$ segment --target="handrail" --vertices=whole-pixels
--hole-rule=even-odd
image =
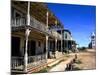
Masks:
[[[12,63],[11,61],[11,69],[21,69],[22,71],[24,63],[23,57],[18,57],[12,56],[11,59]]]
[[[20,57],[12,56],[11,59],[12,63],[11,64],[11,69],[21,69],[21,71],[24,67],[24,57]],[[46,58],[46,54],[39,54],[41,55],[28,56],[28,64],[35,62],[38,62],[35,64],[42,63],[43,63]]]
[[[47,30],[46,25],[41,22],[40,22],[31,16],[30,19],[30,26],[34,26],[33,27],[42,31],[46,31]],[[12,18],[11,21],[11,25],[15,27],[26,25],[27,25],[26,22],[26,18],[24,17],[15,17],[17,18]]]
[[[46,25],[41,22],[40,22],[34,18],[32,16],[31,18],[30,25],[37,29],[41,30],[42,31],[46,31],[47,30]]]

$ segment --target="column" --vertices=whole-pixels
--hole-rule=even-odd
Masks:
[[[56,53],[57,47],[57,38],[55,38],[55,51],[54,55],[55,53],[54,57],[56,57]]]
[[[66,41],[67,46],[66,44],[67,48],[67,53],[69,53],[68,50],[69,52],[68,47],[68,38]]]
[[[48,58],[48,35],[46,35],[46,61]],[[49,14],[47,10],[46,17],[46,26],[48,32],[48,16]]]
[[[47,10],[46,17],[46,25],[48,31],[48,18],[49,12]]]
[[[25,72],[27,72],[27,68],[28,60],[28,52],[27,54],[28,50],[28,38],[31,30],[27,29],[26,28],[25,37],[26,37],[25,40],[25,49],[24,62],[24,68]]]
[[[59,52],[59,39],[57,42],[57,49]]]
[[[28,5],[27,12],[27,25],[30,25],[30,1],[28,1]]]
[[[61,51],[63,54],[63,49],[62,45],[63,41],[63,37],[62,28],[61,31],[61,38],[62,36],[61,41]]]
[[[31,30],[27,28],[25,32],[25,49],[24,62],[24,71],[27,72],[27,68],[28,60],[28,52],[27,54],[28,50],[28,38]],[[27,25],[30,25],[30,1],[28,1],[27,14]]]
[[[48,59],[48,36],[46,34],[46,59]]]
[[[71,50],[73,51],[72,39],[72,35],[71,37],[71,41],[70,39],[71,43]]]

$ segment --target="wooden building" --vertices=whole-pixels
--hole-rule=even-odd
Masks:
[[[72,35],[70,31],[68,29],[64,29],[63,31],[62,29],[62,41],[63,39],[62,44],[62,48],[63,52],[65,52],[66,53],[72,51],[70,52],[75,52],[76,48],[76,44],[77,45],[75,41],[75,40],[72,39]],[[58,31],[61,35],[61,30],[59,30]],[[60,39],[60,41],[61,41],[61,40]],[[60,50],[60,49],[59,48],[59,50]]]
[[[39,2],[21,1],[16,1],[12,0],[11,3],[11,70],[12,72],[16,72],[20,71],[24,73],[29,73],[27,72],[31,69],[29,68],[34,68],[36,66],[43,65],[47,63],[48,56],[49,50],[47,49],[51,48],[54,52],[56,51],[57,43],[58,40],[62,40],[62,35],[57,32],[56,30],[52,30],[51,27],[52,25],[62,27],[64,26],[61,23],[52,12],[48,9],[46,4],[44,3]],[[55,24],[55,21],[57,21],[57,24]],[[52,47],[48,47],[51,46],[52,44]]]

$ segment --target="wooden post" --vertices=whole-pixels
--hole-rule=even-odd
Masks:
[[[47,10],[46,17],[46,25],[48,31],[48,18],[49,12]]]
[[[24,62],[24,68],[25,72],[27,72],[27,68],[28,60],[28,52],[27,54],[28,48],[28,38],[31,30],[27,29],[26,28],[25,37],[26,37],[25,42],[25,49]]]
[[[27,12],[27,25],[30,25],[30,1],[28,1],[28,5]]]
[[[27,68],[28,60],[28,52],[27,54],[28,48],[28,38],[31,30],[27,29],[26,28],[25,34],[25,38],[26,36],[25,41],[25,49],[24,62],[24,71],[27,72]],[[30,2],[28,0],[28,6],[27,11],[28,9],[27,14],[27,25],[30,25]]]
[[[55,51],[54,56],[56,59],[56,55],[57,45],[57,38],[55,38]]]
[[[68,38],[66,41],[67,46],[66,44],[67,48],[67,53],[69,53],[68,46]]]
[[[56,34],[54,35],[56,35],[55,40],[55,50],[54,53],[55,51],[54,56],[56,59],[56,55],[57,45],[57,35],[58,35],[56,30]],[[55,24],[57,27],[57,20],[55,20]]]
[[[63,39],[63,35],[62,30],[61,28],[61,38],[62,36],[61,41],[61,52],[63,53],[62,43]]]
[[[71,38],[71,50],[73,51],[72,39],[72,35]]]
[[[46,35],[46,61],[48,58],[48,35]],[[47,10],[46,17],[46,26],[48,32],[48,16],[49,14]]]
[[[59,39],[57,42],[57,49],[59,52]]]
[[[48,59],[48,36],[46,34],[46,59]]]

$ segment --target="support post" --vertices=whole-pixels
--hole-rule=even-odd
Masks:
[[[46,34],[46,59],[48,59],[48,36]]]
[[[28,60],[28,52],[27,54],[28,48],[28,39],[30,32],[30,30],[28,29],[26,29],[25,36],[26,37],[25,42],[25,49],[24,62],[24,68],[25,72],[27,72],[27,68]]]
[[[56,34],[54,35],[56,35],[55,40],[55,47],[54,56],[56,59],[56,55],[57,45],[57,35],[58,35],[56,30]],[[57,20],[55,20],[55,24],[57,27]]]
[[[48,58],[48,35],[46,35],[46,61]],[[48,16],[49,14],[47,10],[46,17],[46,26],[48,32]]]
[[[72,39],[72,35],[70,38],[70,48],[72,52],[72,41],[71,43]]]
[[[48,31],[48,18],[49,12],[47,10],[46,17],[46,25]]]
[[[66,41],[67,46],[66,44],[67,48],[67,53],[69,53],[68,46],[68,38]]]
[[[27,28],[25,32],[25,49],[24,62],[24,70],[27,74],[27,70],[28,58],[28,52],[27,54],[28,48],[28,38],[31,30]],[[27,25],[30,25],[30,1],[28,1],[27,14]]]
[[[56,58],[56,54],[57,46],[57,38],[55,38],[55,51],[54,55],[55,53],[54,57]]]
[[[30,25],[30,1],[28,1],[28,5],[27,12],[27,25]]]
[[[63,39],[63,35],[62,30],[61,28],[61,38],[62,36],[61,41],[61,52],[63,53],[62,43]]]

